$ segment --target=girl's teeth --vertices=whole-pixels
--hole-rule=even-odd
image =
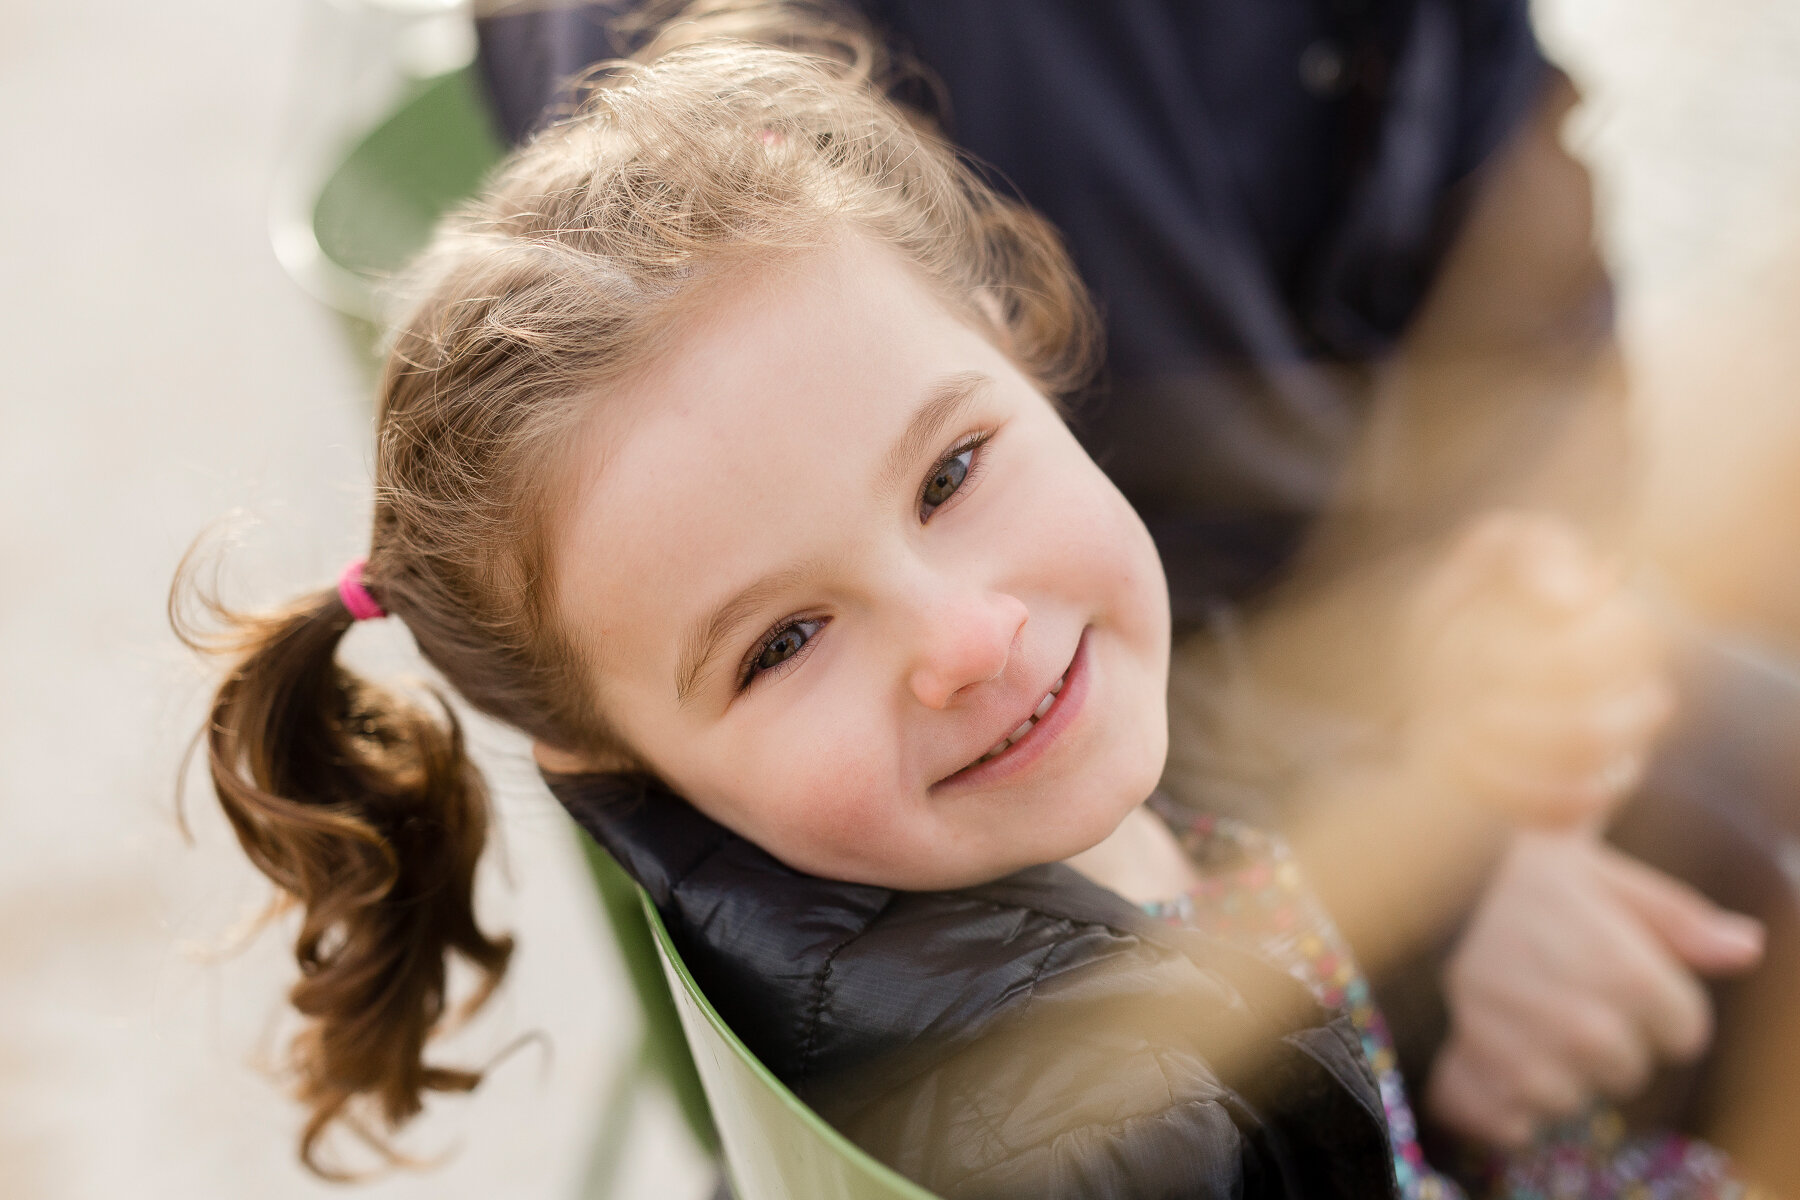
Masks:
[[[1064,685],[1064,679],[1059,678],[1041,701],[1032,715],[1025,720],[1022,724],[978,759],[976,765],[995,757],[1031,730],[1039,719],[1043,717],[1053,705],[1056,696]]]

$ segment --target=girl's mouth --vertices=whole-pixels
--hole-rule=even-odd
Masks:
[[[1046,751],[1061,732],[1075,719],[1085,698],[1088,684],[1085,629],[1069,665],[1045,693],[1031,714],[980,758],[940,781],[936,786],[995,781],[1025,769]]]
[[[972,765],[980,765],[996,758],[1013,744],[1025,737],[1050,710],[1053,706],[1057,696],[1064,686],[1066,678],[1066,673],[1054,682],[1032,714],[1019,726],[987,752]]]

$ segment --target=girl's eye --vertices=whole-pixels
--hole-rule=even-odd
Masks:
[[[920,496],[920,519],[928,519],[935,510],[947,502],[962,487],[972,471],[975,454],[988,439],[986,434],[965,444],[940,463],[926,480]]]
[[[742,686],[748,686],[760,673],[778,667],[800,653],[825,623],[822,619],[808,619],[790,622],[774,630],[753,650],[746,667]]]

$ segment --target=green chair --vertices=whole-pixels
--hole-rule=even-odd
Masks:
[[[382,320],[382,288],[425,244],[441,215],[473,193],[504,151],[473,66],[466,66],[435,77],[408,83],[397,106],[339,157],[320,164],[303,157],[284,168],[271,205],[271,239],[279,261],[304,291],[342,315],[361,354],[371,355]]]
[[[736,1200],[935,1200],[935,1196],[869,1156],[825,1122],[767,1070],[728,1027],[702,993],[678,955],[654,906],[640,891],[641,923],[651,938],[716,1125]]]

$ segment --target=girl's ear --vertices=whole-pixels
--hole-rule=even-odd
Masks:
[[[625,755],[616,753],[578,754],[563,750],[542,741],[534,741],[532,747],[533,757],[541,771],[554,774],[575,775],[632,771],[639,769],[638,765]]]

